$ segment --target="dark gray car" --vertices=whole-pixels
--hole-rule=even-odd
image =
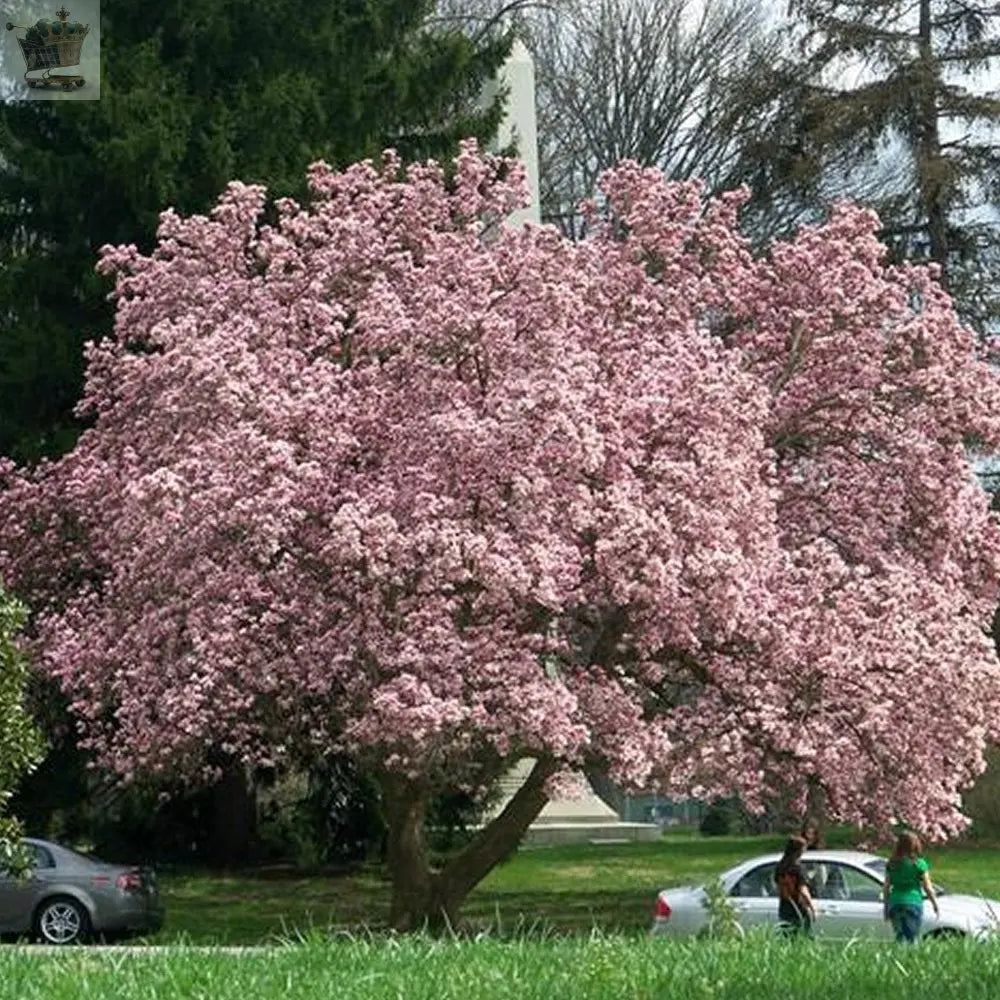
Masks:
[[[21,878],[0,870],[0,934],[32,934],[45,943],[61,945],[84,941],[94,935],[156,931],[163,923],[163,914],[155,874],[150,868],[110,865],[53,843],[28,837],[22,842],[28,853],[32,870]]]

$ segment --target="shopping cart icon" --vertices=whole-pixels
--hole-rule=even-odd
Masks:
[[[63,5],[56,13],[57,21],[40,20],[33,26],[27,27],[6,23],[6,30],[19,29],[25,31],[25,37],[16,36],[26,64],[25,81],[29,87],[41,87],[58,86],[67,91],[84,86],[85,80],[82,75],[53,73],[54,69],[79,65],[81,60],[81,50],[90,26],[68,21],[69,13]],[[41,73],[34,77],[30,73]]]

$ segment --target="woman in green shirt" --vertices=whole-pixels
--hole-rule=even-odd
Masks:
[[[883,897],[886,919],[891,921],[897,941],[914,942],[919,936],[922,920],[924,895],[931,902],[935,915],[939,914],[938,903],[929,876],[929,863],[920,855],[921,845],[918,837],[909,831],[899,835],[894,851],[887,865],[886,876],[883,886]]]

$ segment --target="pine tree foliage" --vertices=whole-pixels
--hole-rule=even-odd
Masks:
[[[885,170],[881,193],[867,199],[879,209],[885,224],[883,236],[896,258],[936,261],[965,318],[986,329],[1000,314],[1000,300],[993,291],[1000,268],[995,204],[1000,190],[1000,100],[990,91],[988,74],[1000,53],[1000,5],[953,0],[792,0],[791,11],[800,18],[804,76],[797,92],[790,94],[796,110],[787,117],[787,142],[782,145],[784,172],[804,191],[813,191],[823,173],[846,176],[860,164],[878,164]]]
[[[502,112],[499,101],[487,108],[479,107],[479,93],[509,51],[510,37],[496,30],[471,39],[454,26],[432,22],[434,0],[333,0],[320,6],[295,0],[164,0],[154,8],[127,0],[104,0],[102,7],[102,100],[93,102],[24,102],[0,107],[0,319],[0,453],[26,459],[65,451],[78,431],[70,413],[82,386],[82,344],[109,326],[108,285],[94,274],[97,248],[111,241],[151,246],[159,212],[169,205],[183,212],[208,210],[231,177],[266,184],[274,194],[301,195],[306,164],[320,158],[338,167],[394,146],[405,160],[453,155],[459,138],[492,136]]]

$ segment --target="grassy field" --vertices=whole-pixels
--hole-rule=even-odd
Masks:
[[[324,998],[347,1000],[637,1000],[907,1000],[927,996],[939,1000],[993,1000],[1000,992],[1000,947],[951,942],[914,947],[862,944],[833,947],[759,937],[737,942],[668,942],[641,937],[593,935],[545,940],[531,937],[506,941],[488,939],[435,942],[419,938],[314,940],[264,953],[210,955],[189,950],[119,955],[74,949],[55,955],[24,949],[0,949],[0,1000],[289,1000]]]
[[[670,833],[659,842],[613,845],[580,845],[522,850],[496,869],[472,894],[462,914],[472,930],[508,936],[523,932],[586,933],[596,928],[605,933],[639,934],[648,930],[655,894],[661,887],[703,881],[746,857],[780,848],[780,836],[706,838],[694,833]],[[204,873],[162,872],[161,884],[167,910],[167,925],[154,941],[186,940],[195,943],[255,944],[316,929],[379,930],[385,927],[389,888],[379,867],[370,867],[349,875],[299,875],[287,872]],[[950,889],[1000,898],[1000,849],[955,846],[929,852],[934,877]],[[844,834],[837,846],[848,846]]]
[[[906,1000],[922,995],[941,1000],[991,1000],[1000,995],[1000,943],[926,942],[913,949],[885,942],[787,942],[762,933],[739,941],[667,941],[648,937],[651,907],[657,888],[705,879],[739,860],[780,847],[779,837],[705,837],[673,832],[656,843],[524,849],[496,870],[471,896],[465,913],[470,933],[439,941],[383,933],[388,890],[382,871],[375,867],[340,876],[261,872],[230,874],[162,872],[162,884],[169,923],[151,944],[269,944],[268,950],[237,953],[190,948],[111,950],[75,948],[53,953],[30,947],[0,947],[0,1000],[291,1000],[321,998],[348,1000],[673,1000]],[[1000,898],[1000,848],[957,846],[929,852],[936,878],[949,888]]]

